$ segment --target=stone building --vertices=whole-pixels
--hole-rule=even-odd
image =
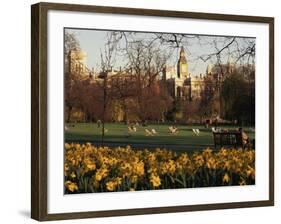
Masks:
[[[157,80],[161,79],[162,84],[166,86],[167,90],[174,99],[180,99],[186,101],[193,101],[200,100],[202,93],[205,89],[206,79],[213,80],[214,87],[218,91],[223,81],[223,78],[234,71],[235,67],[234,63],[230,63],[219,65],[213,65],[209,64],[206,69],[206,74],[191,74],[189,71],[188,60],[185,51],[184,47],[181,47],[177,64],[173,66],[169,65],[165,66],[162,72],[162,77],[159,76]],[[66,71],[70,70],[72,74],[78,74],[83,79],[89,79],[93,82],[99,82],[103,80],[102,73],[98,72],[93,69],[89,69],[86,65],[87,55],[85,52],[78,50],[71,50],[68,55],[68,60],[69,62],[66,66]],[[132,71],[130,69],[124,70],[119,69],[115,70],[111,68],[107,73],[107,77],[110,79],[118,76],[122,76],[127,78],[131,78]]]
[[[162,79],[166,86],[171,96],[176,99],[187,100],[192,101],[200,98],[201,93],[204,89],[204,76],[201,74],[198,76],[191,75],[188,70],[188,61],[183,47],[181,47],[179,58],[176,66],[175,67],[171,66],[167,66],[165,67],[163,72]]]

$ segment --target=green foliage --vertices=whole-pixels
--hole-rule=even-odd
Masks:
[[[226,78],[223,83],[221,91],[221,96],[223,101],[224,117],[226,119],[233,120],[237,120],[240,125],[245,125],[254,124],[255,120],[255,83],[250,80],[246,80],[242,74],[237,73],[233,73]]]

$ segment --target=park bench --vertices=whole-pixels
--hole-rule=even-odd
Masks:
[[[237,131],[219,132],[214,132],[213,130],[214,144],[216,150],[217,146],[223,147],[224,146],[231,146],[235,148],[236,148],[240,147],[245,148],[246,144],[243,143],[242,134],[242,133]]]

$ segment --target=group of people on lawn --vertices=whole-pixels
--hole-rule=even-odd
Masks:
[[[242,133],[242,140],[244,144],[245,144],[249,143],[249,139],[250,140],[248,136],[242,128],[241,127],[233,131],[236,131],[240,133]],[[128,126],[128,132],[129,134],[138,132],[137,131],[137,126],[139,126],[139,125],[137,122],[136,124],[132,124]],[[171,126],[169,126],[168,129],[169,133],[174,135],[179,133],[179,130],[177,126],[173,125]],[[154,129],[151,129],[145,128],[145,135],[148,136],[153,136],[159,133]],[[212,132],[229,132],[229,130],[227,129],[223,129],[215,127],[212,127]],[[192,129],[192,131],[196,137],[200,135],[200,130],[198,129]],[[145,126],[147,126],[146,124]]]
[[[250,143],[249,142],[250,140],[248,136],[242,128],[241,127],[235,130],[236,131],[242,133],[242,139],[244,144]],[[139,123],[137,122],[133,124],[130,124],[128,127],[128,134],[136,133],[137,131],[137,126],[139,126]],[[146,137],[147,136],[153,136],[159,133],[154,129],[150,129],[146,128],[144,129]],[[170,134],[174,134],[174,135],[179,133],[179,130],[177,126],[175,125],[173,125],[168,127],[168,130]],[[212,132],[216,133],[221,132],[230,132],[228,131],[230,130],[226,129],[217,128],[217,124],[216,126],[211,128]],[[200,132],[200,130],[198,129],[192,129],[192,132],[197,136],[199,136]],[[101,122],[99,120],[97,121],[98,129],[101,125]],[[145,123],[141,125],[145,127],[148,125]]]
[[[212,132],[215,133],[225,133],[232,132],[230,133],[236,132],[241,133],[243,145],[246,145],[250,143],[250,139],[248,135],[246,133],[241,127],[234,130],[225,129],[221,128],[218,128],[217,125],[216,126],[211,128]],[[130,124],[128,125],[128,129],[126,133],[126,136],[130,138],[131,134],[136,133],[140,124],[137,121],[136,123]],[[141,124],[144,128],[144,134],[147,136],[154,136],[158,134],[158,133],[155,128],[149,129],[147,124],[145,123]],[[179,129],[176,125],[172,125],[168,127],[168,133],[172,134],[170,135],[175,135],[179,133],[180,130]],[[191,129],[191,130],[195,136],[199,136],[200,134],[200,130],[198,129]],[[102,123],[99,119],[97,122],[97,127],[100,128]],[[74,127],[74,124],[73,126],[69,125],[71,126],[65,126],[65,128],[66,132],[69,128],[70,127]],[[110,130],[106,129],[104,131],[105,133],[109,131]],[[254,143],[254,138],[253,140],[253,145]]]
[[[157,134],[158,134],[156,130],[154,128],[150,129],[146,128],[143,130],[145,131],[145,135],[148,136],[153,136]],[[129,134],[136,133],[137,131],[137,127],[134,125],[129,125],[128,128],[128,132]],[[179,130],[178,129],[176,126],[170,126],[168,129],[171,134],[177,134]]]
[[[250,138],[249,137],[241,127],[235,130],[236,131],[240,133],[242,133],[242,138],[243,144],[247,144],[250,142]],[[152,129],[148,129],[146,122],[141,125],[147,128],[144,129],[146,137],[147,136],[153,136],[158,134],[156,130],[154,128]],[[137,132],[137,126],[139,126],[139,124],[137,121],[136,123],[130,124],[128,127],[128,132],[127,134],[129,135]],[[175,125],[171,125],[173,126],[169,126],[168,129],[169,133],[174,135],[179,133],[179,130],[177,126]],[[229,130],[227,129],[217,128],[217,125],[214,125],[216,126],[211,128],[211,129],[213,133],[222,133],[229,132]],[[192,129],[192,133],[193,132],[195,136],[199,136],[200,132],[200,130],[198,129]],[[97,122],[97,127],[100,128],[102,123],[99,119]],[[65,130],[68,130],[68,128],[69,127],[65,126]],[[106,132],[108,131],[106,128]],[[232,131],[233,133],[233,130],[231,130]]]

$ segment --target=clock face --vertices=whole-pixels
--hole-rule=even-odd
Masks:
[[[187,73],[187,64],[182,64],[181,67],[181,72],[183,73]]]

